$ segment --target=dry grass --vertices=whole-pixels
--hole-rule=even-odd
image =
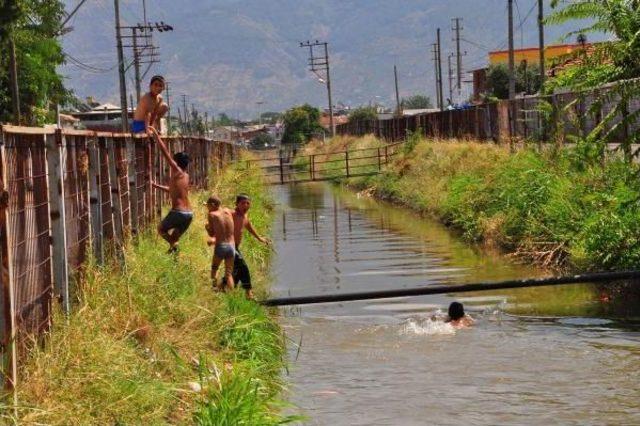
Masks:
[[[206,213],[203,206],[197,210],[193,225],[181,242],[181,251],[178,260],[165,254],[165,244],[154,234],[146,233],[125,251],[125,267],[114,264],[101,267],[90,265],[80,287],[78,300],[72,314],[66,319],[59,311],[54,314],[53,327],[41,346],[32,350],[22,368],[18,392],[18,419],[8,410],[1,413],[3,421],[25,424],[177,424],[197,422],[217,425],[217,417],[243,422],[247,412],[257,419],[281,420],[273,411],[274,400],[281,388],[279,373],[282,367],[284,346],[278,325],[261,307],[237,294],[220,296],[211,292],[209,279],[210,249],[205,245],[204,222]],[[216,191],[228,201],[235,190],[254,194],[252,210],[257,227],[267,233],[271,218],[271,204],[256,170],[233,170],[226,171],[216,178]],[[269,251],[248,241],[244,248],[254,276],[258,293],[266,294]],[[244,380],[259,380],[259,395],[249,400],[239,400],[232,385]],[[204,407],[218,407],[217,397],[226,404],[211,417],[201,415]],[[208,193],[195,194],[194,205],[200,206]],[[248,406],[244,412],[233,411],[236,406]],[[203,390],[194,390],[196,382]]]

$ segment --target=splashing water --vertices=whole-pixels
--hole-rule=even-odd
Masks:
[[[404,335],[450,335],[456,333],[456,329],[450,324],[437,319],[430,319],[422,320],[410,319],[403,323],[400,333]]]

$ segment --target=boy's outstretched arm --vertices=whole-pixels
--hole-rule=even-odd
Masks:
[[[162,153],[169,165],[172,170],[178,173],[183,173],[183,171],[177,164],[173,159],[170,152],[164,142],[159,135],[157,131],[153,127],[149,127],[151,134],[154,139],[158,144]]]
[[[256,239],[262,243],[269,245],[271,244],[271,240],[267,238],[260,236],[255,229],[249,220],[247,220],[246,227],[250,234],[254,236]]]

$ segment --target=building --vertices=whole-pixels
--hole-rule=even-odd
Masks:
[[[569,56],[589,45],[590,44],[563,44],[561,45],[554,45],[546,46],[544,50],[545,56],[545,62],[551,62],[555,59]],[[529,64],[539,64],[539,54],[540,50],[537,46],[531,48],[515,49],[514,52],[515,65],[519,64],[525,61]],[[509,58],[509,50],[502,50],[489,52],[489,65],[504,64],[508,64]]]
[[[580,51],[589,51],[593,49],[593,44],[583,43],[585,44],[566,44],[546,46],[544,50],[547,75],[552,76],[556,73],[559,67],[575,62],[574,59]],[[477,69],[472,71],[473,75],[473,102],[481,102],[483,96],[487,91],[487,75],[488,67]],[[522,64],[538,66],[540,49],[538,47],[514,49],[514,60],[516,68]],[[509,50],[489,51],[488,58],[489,65],[509,64]]]

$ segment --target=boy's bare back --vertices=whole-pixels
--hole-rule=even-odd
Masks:
[[[189,199],[189,185],[190,185],[188,173],[184,172],[178,173],[174,173],[170,178],[168,188],[173,210],[187,211],[191,210]]]
[[[208,216],[208,220],[210,235],[216,239],[216,244],[225,243],[234,244],[234,223],[231,210],[223,208],[216,211],[210,212]]]

